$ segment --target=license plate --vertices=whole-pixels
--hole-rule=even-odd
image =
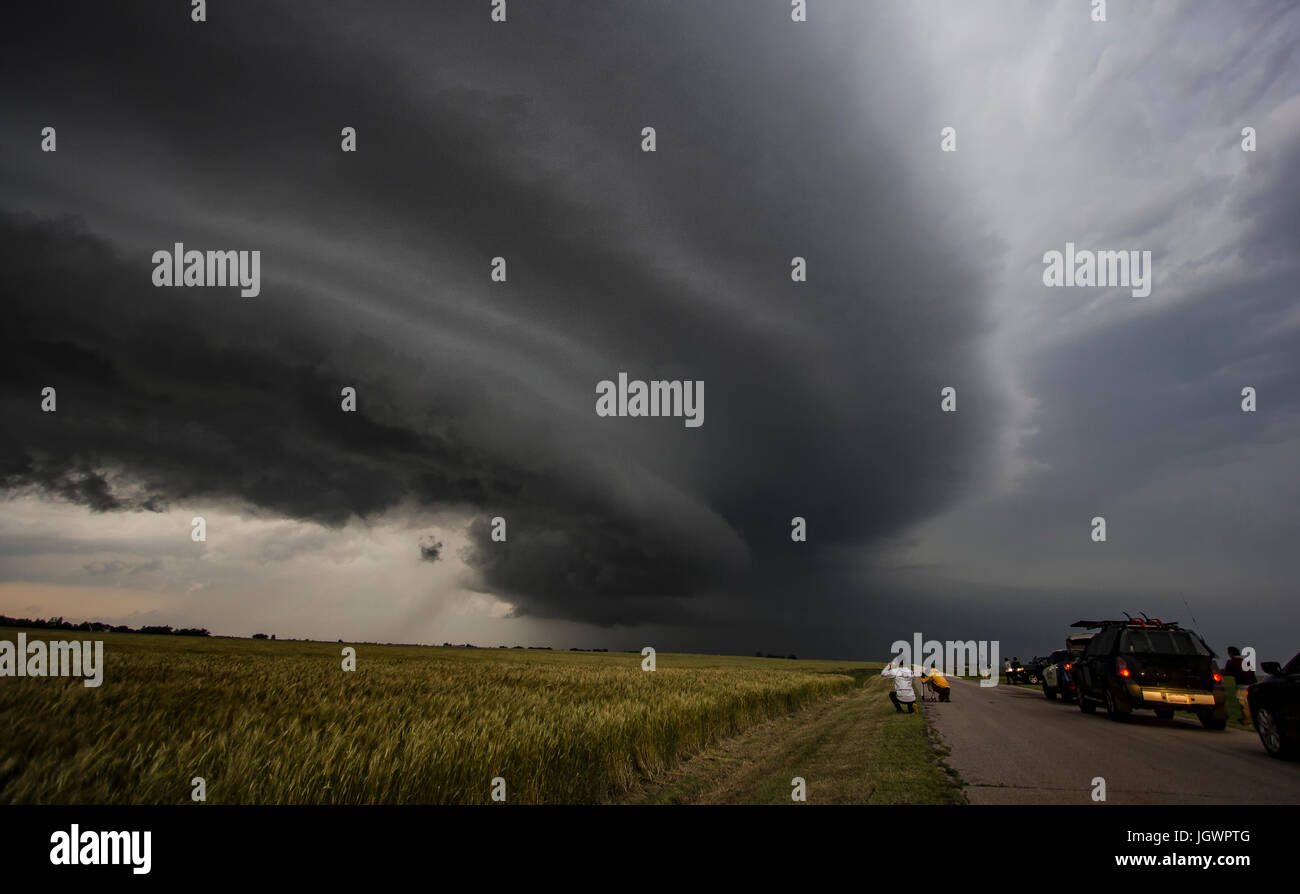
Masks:
[[[1165,700],[1170,703],[1183,704],[1190,704],[1191,700],[1189,696],[1181,694],[1171,694],[1167,693],[1165,696]]]

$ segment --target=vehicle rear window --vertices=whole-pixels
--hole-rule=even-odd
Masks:
[[[1116,632],[1114,628],[1104,629],[1098,634],[1090,639],[1086,648],[1085,654],[1089,656],[1102,655],[1106,655],[1110,653],[1110,648],[1114,644],[1116,637]]]
[[[1143,653],[1165,655],[1192,655],[1208,657],[1210,653],[1197,637],[1186,631],[1162,630],[1125,630],[1122,635],[1120,647],[1121,653]]]

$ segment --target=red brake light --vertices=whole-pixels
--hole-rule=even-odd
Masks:
[[[1072,667],[1070,663],[1066,663],[1064,666],[1064,669],[1068,670]]]
[[[1120,657],[1116,657],[1116,667],[1120,676],[1126,678],[1132,675],[1124,658]]]
[[[1130,672],[1128,668],[1121,668],[1119,671],[1120,675],[1124,677],[1130,677]]]
[[[1222,677],[1220,673],[1216,672],[1212,675],[1215,682],[1222,682]]]

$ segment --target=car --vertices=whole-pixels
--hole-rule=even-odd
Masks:
[[[1275,662],[1264,662],[1259,666],[1268,676],[1249,687],[1247,698],[1253,723],[1267,753],[1278,758],[1300,758],[1300,654],[1296,654],[1284,667]]]
[[[1054,652],[1051,657],[1052,661],[1043,669],[1042,684],[1044,696],[1050,699],[1060,698],[1063,702],[1070,703],[1075,702],[1076,690],[1071,671],[1073,664],[1080,652],[1065,649]]]
[[[1018,658],[1012,658],[1007,664],[1005,671],[1008,684],[1015,685],[1021,683],[1027,682],[1027,670],[1018,660]]]
[[[1059,697],[1066,703],[1075,702],[1076,687],[1072,675],[1072,664],[1082,654],[1093,634],[1085,633],[1066,636],[1066,649],[1057,651],[1052,654],[1050,663],[1044,667],[1042,684],[1045,697],[1052,699]]]
[[[1212,651],[1198,634],[1175,623],[1143,616],[1122,621],[1077,621],[1072,627],[1098,630],[1071,669],[1077,692],[1077,703],[1083,713],[1094,713],[1098,705],[1104,705],[1111,720],[1128,720],[1136,709],[1151,709],[1160,718],[1172,718],[1178,710],[1194,713],[1206,729],[1224,730],[1228,721],[1222,677]]]
[[[1036,656],[1024,666],[1024,682],[1031,684],[1037,684],[1041,681],[1043,670],[1049,659],[1044,656]]]
[[[1056,699],[1060,693],[1060,686],[1064,681],[1062,668],[1069,663],[1070,654],[1068,650],[1062,649],[1052,653],[1046,660],[1042,675],[1042,689],[1045,697],[1049,699]]]

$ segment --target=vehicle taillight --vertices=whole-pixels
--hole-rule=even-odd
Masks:
[[[1216,662],[1212,660],[1211,666],[1213,681],[1217,683],[1222,682],[1222,676]]]
[[[1116,668],[1120,676],[1126,678],[1131,676],[1131,672],[1124,658],[1120,657],[1116,657]]]
[[[1071,664],[1067,662],[1064,666],[1064,670],[1068,670],[1071,668]]]

